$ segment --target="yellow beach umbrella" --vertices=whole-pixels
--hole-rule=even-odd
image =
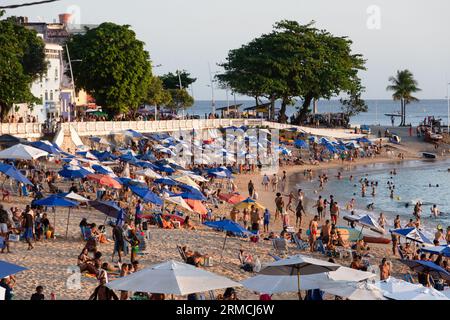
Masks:
[[[190,186],[199,190],[200,188],[197,183],[193,181],[190,177],[186,176],[177,176],[172,178],[174,179],[172,180],[176,180],[176,181]]]
[[[265,207],[260,204],[254,200],[250,198],[247,198],[247,199],[237,204],[234,208],[240,210],[246,209],[250,209],[253,206],[255,206],[255,208],[259,208],[260,209],[265,210]]]

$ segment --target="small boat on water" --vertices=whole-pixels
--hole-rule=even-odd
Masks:
[[[432,153],[425,152],[421,154],[423,155],[423,156],[428,159],[436,159],[437,157],[437,155]]]

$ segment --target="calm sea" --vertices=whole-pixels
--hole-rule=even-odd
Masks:
[[[400,103],[390,100],[366,100],[369,109],[367,113],[362,113],[351,119],[351,123],[356,124],[381,125],[391,125],[391,118],[384,114],[397,113],[400,111]],[[428,116],[434,116],[442,119],[444,123],[447,123],[448,117],[448,111],[447,100],[422,100],[418,102],[407,105],[407,124],[417,125],[421,122]],[[205,114],[212,113],[211,101],[196,101],[193,107],[185,111],[191,115],[198,115],[204,118]],[[324,100],[320,100],[318,105],[319,113],[338,112],[341,110],[341,104],[335,100],[328,101]],[[236,101],[242,104],[241,110],[247,107],[255,106],[255,101]],[[228,105],[226,101],[216,101],[216,108],[225,107]],[[287,111],[287,115],[290,116],[296,112],[296,107],[290,106]],[[231,99],[229,104],[235,104]],[[399,120],[397,117],[396,124],[399,124]]]

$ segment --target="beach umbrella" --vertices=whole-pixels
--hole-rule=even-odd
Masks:
[[[134,130],[130,129],[123,131],[123,133],[124,135],[131,138],[134,138],[141,139],[145,137],[140,133]]]
[[[202,202],[201,200],[185,199],[184,199],[187,204],[191,207],[193,211],[201,215],[206,215],[208,212],[207,208],[205,206]]]
[[[89,151],[78,151],[80,152],[76,152],[76,156],[77,155],[89,160],[99,160],[96,156]]]
[[[188,176],[184,175],[181,176],[171,177],[176,181],[192,187],[198,190],[200,188],[197,183]]]
[[[124,161],[122,162],[134,163],[132,164],[139,162],[139,161],[132,153],[129,153],[125,154],[121,154],[123,155],[119,156],[119,160]]]
[[[433,288],[427,288],[420,284],[415,284],[402,280],[391,277],[386,280],[376,282],[375,285],[380,288],[383,292],[385,297],[395,300],[449,300],[445,295]]]
[[[192,208],[190,207],[182,197],[176,196],[170,196],[168,197],[166,196],[162,199],[166,202],[167,202],[177,205],[175,206],[179,206],[188,211],[193,212]]]
[[[98,165],[92,165],[92,168],[96,173],[105,175],[109,175],[115,177],[115,174],[112,169],[106,166]]]
[[[174,186],[178,185],[178,183],[172,179],[168,178],[163,178],[159,179],[156,179],[153,183],[166,185],[170,186]]]
[[[438,255],[442,255],[446,257],[450,257],[450,246],[448,245],[446,246],[439,246],[422,248],[421,251],[423,252],[430,253]]]
[[[184,192],[180,194],[177,194],[177,196],[179,196],[186,200],[186,199],[193,200],[205,201],[207,200],[206,198],[200,191],[196,190],[196,192]]]
[[[4,261],[0,260],[0,279],[2,279],[11,275],[13,275],[22,271],[27,270],[29,270],[27,268],[17,265]]]
[[[131,186],[130,189],[133,193],[140,197],[144,202],[148,203],[152,203],[161,206],[163,205],[163,200],[149,189],[147,188],[142,188],[135,186]]]
[[[95,174],[91,174],[87,176],[87,179],[94,181],[102,185],[112,188],[116,189],[120,189],[123,187],[122,186],[118,181],[111,177],[107,175]]]
[[[154,168],[158,171],[168,173],[170,174],[175,172],[176,170],[171,167],[172,166],[166,165],[156,165],[155,167],[157,168]]]
[[[264,209],[266,208],[254,200],[250,198],[247,198],[247,199],[237,204],[234,208],[235,208],[239,210],[249,209],[253,206],[255,206],[255,208],[258,208],[262,210],[266,210]]]
[[[22,174],[18,169],[11,165],[1,163],[0,166],[0,172],[17,181],[22,183],[26,185],[33,185],[29,180],[29,179]]]
[[[145,154],[137,157],[141,160],[150,161],[156,161],[156,157],[151,153],[147,153]]]
[[[66,229],[66,237],[67,239],[70,218],[71,212],[71,208],[78,206],[80,206],[78,202],[72,200],[68,200],[57,195],[52,195],[46,198],[34,201],[33,200],[33,204],[37,206],[52,207],[65,207],[69,208],[68,213]],[[56,230],[56,213],[55,211],[54,220],[54,227]]]
[[[35,148],[48,152],[50,154],[56,155],[60,155],[61,154],[60,150],[61,151],[56,145],[51,143],[51,142],[44,140],[46,141],[40,141],[32,142],[30,145]]]
[[[96,200],[92,201],[89,201],[89,205],[95,209],[99,211],[112,218],[116,218],[117,219],[119,214],[122,209],[118,206],[116,202],[110,201],[101,201]]]
[[[187,264],[174,261],[168,261],[160,264],[154,265],[116,280],[109,282],[106,286],[111,289],[116,290],[139,292],[143,292],[178,295],[186,295],[194,293],[205,292],[232,287],[239,287],[243,285],[229,279]]]
[[[309,145],[306,141],[302,140],[295,140],[295,144],[294,144],[296,148],[303,149],[309,149]]]
[[[18,144],[14,146],[4,150],[0,152],[0,159],[26,160],[33,160],[42,157],[48,156],[49,153],[40,149],[27,145],[22,144]]]
[[[345,267],[341,267],[335,271],[302,276],[300,286],[300,290],[314,290],[346,281],[350,281],[357,282],[367,280],[376,277],[376,275],[370,272],[365,272]],[[298,293],[297,275],[287,276],[282,276],[262,275],[260,274],[254,277],[250,278],[240,282],[244,287],[252,291],[269,294],[285,293],[289,292]]]
[[[138,171],[137,170],[136,175],[144,176],[153,179],[158,179],[162,178],[162,176],[151,169],[150,168],[146,168],[148,169]]]
[[[157,168],[157,166],[147,161],[138,161],[136,162],[132,162],[132,165],[143,168],[147,168],[149,169],[156,170]]]
[[[426,244],[433,245],[433,242],[426,237],[421,231],[416,228],[412,227],[412,228],[397,229],[391,230],[390,231],[391,234],[400,236],[412,241],[417,242],[422,244]]]
[[[56,195],[63,198],[71,199],[69,200],[74,200],[80,202],[86,202],[90,201],[90,200],[82,196],[77,194],[78,193],[71,192],[69,193],[63,193]]]
[[[344,217],[345,220],[353,222],[358,225],[362,226],[362,228],[360,234],[361,235],[365,227],[371,230],[380,234],[385,234],[385,230],[379,225],[377,221],[369,215],[359,216],[355,215],[353,216],[348,216]]]
[[[335,271],[341,267],[337,264],[326,262],[321,260],[300,255],[296,255],[271,263],[267,265],[261,270],[260,274],[264,275],[275,276],[297,276],[297,286],[299,298],[301,297],[300,290],[301,290],[300,279],[300,275],[310,275],[327,272]]]
[[[429,261],[417,260],[401,260],[402,263],[408,266],[412,270],[416,272],[427,273],[431,276],[435,278],[441,278],[449,282],[450,278],[450,273],[438,265],[433,262]]]
[[[78,166],[67,166],[57,173],[62,177],[68,179],[81,179],[91,174],[92,173],[82,167]]]
[[[220,194],[218,197],[218,198],[227,202],[227,203],[234,204],[234,205],[246,200],[246,197],[238,193],[232,193],[230,194]]]
[[[208,221],[204,222],[204,225],[211,228],[221,231],[225,231],[225,237],[222,248],[221,255],[221,262],[223,257],[223,252],[225,248],[228,235],[228,231],[238,236],[251,235],[252,235],[252,233],[246,229],[244,228],[239,224],[233,221],[226,219],[222,220],[216,221]]]
[[[386,300],[381,289],[373,284],[366,282],[344,282],[342,283],[336,283],[321,289],[323,291],[327,293],[349,299],[350,300]]]
[[[122,177],[113,178],[122,185],[126,187],[135,186],[146,186],[146,183],[144,182],[139,180]]]

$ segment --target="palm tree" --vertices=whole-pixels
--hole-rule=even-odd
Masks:
[[[413,74],[408,70],[398,70],[396,77],[392,76],[388,79],[392,84],[387,87],[387,91],[393,91],[393,97],[394,101],[401,101],[401,121],[400,126],[406,126],[406,105],[414,101],[419,101],[416,97],[412,96],[412,94],[422,90],[416,86],[418,86],[418,82],[414,78]]]

